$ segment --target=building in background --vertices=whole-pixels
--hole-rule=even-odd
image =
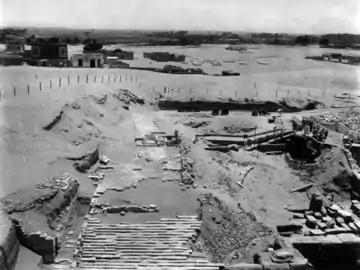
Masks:
[[[144,58],[146,58],[150,59],[154,61],[161,62],[184,62],[185,60],[185,55],[166,52],[144,52],[143,54]]]
[[[74,54],[71,58],[72,66],[78,68],[84,67],[85,68],[102,68],[104,65],[104,58],[102,53],[84,53],[82,54]]]
[[[132,51],[127,51],[120,49],[117,49],[113,50],[101,50],[101,53],[103,53],[105,57],[116,57],[120,60],[134,60],[134,52]]]
[[[58,38],[54,37],[55,38],[35,38],[31,45],[31,58],[34,59],[50,59],[67,60],[68,58],[68,49],[67,44],[63,42]]]
[[[25,37],[21,37],[13,35],[7,35],[5,41],[6,52],[10,53],[21,54],[23,53],[25,49],[25,45],[26,41]]]

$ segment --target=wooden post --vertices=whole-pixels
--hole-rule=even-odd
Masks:
[[[108,83],[110,83],[110,74],[108,77]]]
[[[153,91],[155,94],[155,86],[153,86]]]
[[[132,80],[132,74],[131,76],[131,82]]]
[[[120,74],[120,83],[122,80],[122,78]]]
[[[94,79],[94,83],[96,83],[97,75],[95,73]]]
[[[164,87],[164,93],[166,93],[166,87]]]
[[[178,93],[180,93],[180,88],[178,88]]]
[[[114,83],[116,83],[116,79],[117,77],[115,73],[114,78]]]
[[[68,85],[70,85],[70,76],[68,76]]]
[[[208,89],[207,87],[205,93],[208,94]]]
[[[191,87],[189,90],[189,93],[191,93],[192,89]]]
[[[77,75],[78,79],[78,85],[80,80],[79,74]]]
[[[289,96],[289,94],[290,90],[288,88],[287,92],[287,96]]]
[[[102,78],[101,82],[103,83],[104,76],[102,74]]]
[[[41,92],[42,90],[42,85],[40,80],[39,84],[39,88]]]
[[[52,87],[52,83],[51,78],[49,83],[50,85],[50,90]]]
[[[88,75],[87,73],[86,79],[86,83],[88,83]]]
[[[30,87],[28,83],[27,87],[27,91],[29,95],[30,93]]]
[[[278,94],[278,90],[276,90],[276,98]]]
[[[259,92],[257,90],[256,95],[257,98],[259,93]]]
[[[237,97],[238,93],[239,92],[235,91],[235,97]]]
[[[16,95],[16,89],[14,85],[13,87],[13,93],[15,97]]]
[[[61,76],[59,79],[59,87],[61,87]]]

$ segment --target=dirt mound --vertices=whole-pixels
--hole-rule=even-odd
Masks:
[[[83,173],[87,172],[90,168],[98,162],[99,158],[99,146],[97,146],[93,151],[89,153],[79,157],[69,157],[66,159],[73,161],[74,161],[73,165],[76,170],[82,173]]]
[[[306,110],[313,110],[321,108],[325,108],[325,104],[317,100],[309,99],[303,99],[291,97],[285,97],[287,98],[283,98],[278,102],[288,111],[296,112]]]

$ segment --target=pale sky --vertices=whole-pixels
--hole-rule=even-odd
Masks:
[[[153,29],[176,30],[186,29],[191,30],[206,30],[253,31],[299,33],[356,33],[360,34],[360,0],[0,0],[0,26],[45,26],[52,27],[108,29]]]

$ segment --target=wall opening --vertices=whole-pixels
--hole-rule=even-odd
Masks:
[[[83,59],[78,59],[78,66],[81,67],[83,66]]]
[[[96,59],[90,59],[90,68],[95,68],[96,67],[95,60]]]

